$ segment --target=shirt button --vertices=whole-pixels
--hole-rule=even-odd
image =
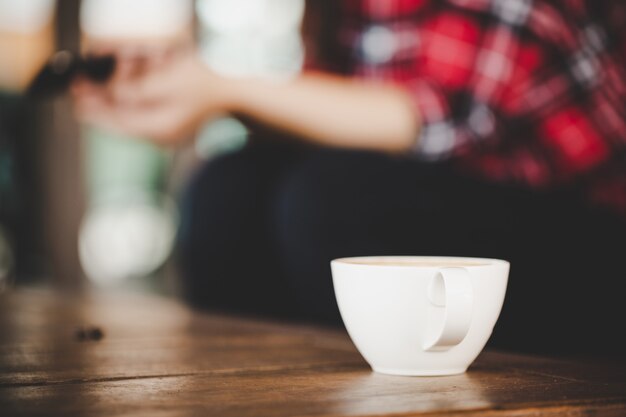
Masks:
[[[361,47],[363,56],[366,61],[372,64],[382,64],[391,60],[396,52],[397,46],[397,40],[393,32],[386,27],[379,25],[369,27],[362,35],[361,42]]]

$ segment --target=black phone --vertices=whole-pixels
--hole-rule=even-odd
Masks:
[[[55,53],[37,74],[32,81],[26,91],[27,97],[36,98],[46,98],[66,92],[74,79],[78,76],[83,76],[96,83],[103,83],[107,81],[114,72],[116,63],[115,57],[111,55],[82,55],[64,50]]]

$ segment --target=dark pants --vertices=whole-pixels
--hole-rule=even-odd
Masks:
[[[491,341],[494,346],[522,351],[551,352],[618,352],[626,350],[621,336],[625,333],[626,300],[618,288],[626,276],[625,222],[613,215],[587,208],[568,192],[544,194],[467,179],[445,164],[426,164],[376,153],[297,147],[271,143],[259,143],[209,162],[195,177],[185,198],[179,252],[187,298],[197,306],[253,314],[263,314],[328,323],[341,323],[332,290],[329,260],[340,257],[371,255],[434,255],[502,258],[511,261],[512,267],[505,306]]]

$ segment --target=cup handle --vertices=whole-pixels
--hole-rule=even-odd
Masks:
[[[465,268],[450,267],[452,268],[441,268],[430,281],[427,295],[429,300],[427,323],[423,347],[424,351],[446,351],[462,342],[468,332],[472,319],[474,297],[470,274]]]

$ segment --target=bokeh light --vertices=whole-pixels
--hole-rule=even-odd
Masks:
[[[197,0],[197,12],[202,29],[200,38],[203,56],[208,64],[215,70],[223,74],[233,76],[261,76],[277,78],[292,76],[300,71],[304,57],[304,50],[299,31],[304,12],[304,0]]]
[[[104,204],[92,207],[85,218],[81,231],[79,242],[80,259],[86,274],[93,282],[105,286],[114,285],[130,278],[143,277],[153,272],[165,262],[171,252],[176,232],[177,217],[173,202],[156,205],[151,202],[151,196],[142,197],[135,192],[133,199],[126,199],[113,204]]]
[[[53,14],[56,0],[0,0],[0,29],[13,32],[29,33],[36,31],[45,25]]]
[[[83,0],[81,4],[80,17],[80,22],[82,30],[89,35],[97,38],[134,40],[149,38],[165,38],[178,35],[190,24],[193,18],[193,3],[189,0]]]

